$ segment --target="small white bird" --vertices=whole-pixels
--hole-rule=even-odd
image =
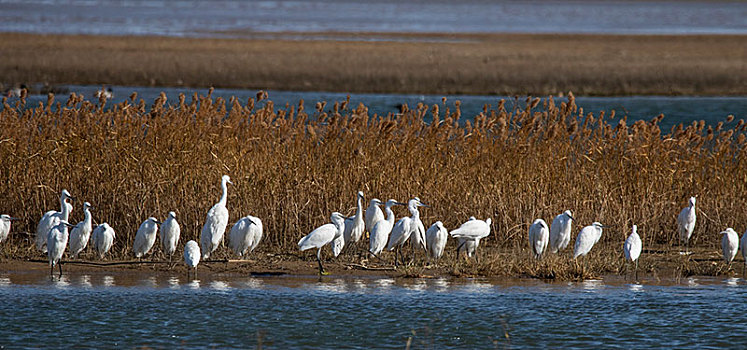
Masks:
[[[575,259],[580,256],[584,256],[588,254],[591,250],[594,245],[598,242],[601,237],[602,233],[603,225],[598,222],[593,222],[592,225],[584,227],[577,236],[574,248],[574,253],[573,258]]]
[[[72,211],[72,204],[67,203],[67,199],[75,200],[66,189],[63,189],[60,198],[61,211],[56,211],[52,210],[45,213],[39,222],[37,227],[35,240],[37,249],[45,253],[47,252],[47,238],[51,229],[58,224],[60,220],[68,221],[70,212]]]
[[[196,278],[197,268],[200,261],[200,248],[198,244],[194,240],[190,240],[185,244],[184,253],[184,261],[188,268],[187,273],[189,279],[190,270],[192,269],[194,270],[194,274],[193,278]]]
[[[357,208],[355,216],[346,218],[345,221],[345,231],[341,237],[335,239],[333,246],[333,252],[335,257],[337,257],[345,246],[356,245],[362,237],[365,230],[365,222],[363,213],[362,200],[364,199],[364,195],[362,191],[357,192]]]
[[[325,224],[317,228],[307,235],[302,238],[298,243],[300,251],[304,251],[313,248],[318,248],[317,259],[319,266],[319,271],[320,275],[326,274],[321,259],[321,250],[325,245],[333,243],[335,239],[344,233],[345,218],[340,212],[334,212],[331,216],[332,223]]]
[[[451,236],[460,240],[460,244],[457,249],[457,255],[463,246],[467,249],[468,256],[471,257],[470,252],[475,253],[476,249],[479,245],[479,241],[483,238],[487,237],[490,233],[492,221],[491,217],[484,221],[475,219],[474,217],[470,217],[470,220],[464,223],[458,228],[449,232]],[[474,249],[470,251],[473,245]],[[475,255],[475,256],[477,260],[477,255]]]
[[[230,240],[229,244],[234,253],[243,258],[247,254],[252,252],[258,246],[263,234],[263,225],[261,220],[257,217],[247,215],[235,223],[231,229],[229,236]]]
[[[635,276],[636,282],[638,279],[637,269],[638,265],[638,259],[641,253],[642,249],[642,242],[640,237],[637,232],[637,225],[633,225],[631,234],[629,235],[624,244],[624,254],[626,259],[630,261],[635,263]]]
[[[402,262],[404,265],[404,258],[402,257],[401,248],[413,234],[418,236],[418,247],[419,249],[422,242],[422,248],[425,249],[425,229],[422,230],[422,237],[421,239],[420,227],[422,227],[422,222],[420,221],[418,207],[427,205],[421,202],[419,198],[416,197],[408,201],[407,207],[411,214],[411,217],[404,217],[401,219],[393,226],[387,247],[390,252],[396,248],[395,257],[395,266],[397,266],[397,257],[402,258]],[[417,225],[419,221],[421,225]]]
[[[385,205],[385,210],[387,214],[387,219],[376,222],[370,232],[369,252],[378,257],[386,246],[395,221],[395,217],[391,207],[395,205],[403,205],[405,204],[389,198]],[[373,199],[372,203],[375,201],[376,206],[383,204],[377,199]]]
[[[17,218],[15,218],[5,214],[4,214],[0,216],[0,243],[4,242],[7,238],[9,234],[11,227],[11,222],[13,221],[20,220]]]
[[[689,241],[692,235],[695,226],[696,220],[696,211],[695,207],[696,199],[695,197],[690,197],[689,202],[689,206],[682,209],[680,213],[677,218],[677,226],[680,238],[680,241],[684,243],[686,247],[685,255],[689,253]]]
[[[737,233],[731,228],[728,228],[720,233],[723,235],[721,243],[723,256],[724,261],[729,265],[736,255],[739,245],[739,238]]]
[[[554,254],[561,250],[564,250],[569,244],[571,236],[572,222],[574,220],[569,209],[554,218],[550,227],[549,243],[550,251]]]
[[[379,199],[373,198],[370,203],[365,212],[365,228],[370,234],[372,231],[376,223],[380,221],[385,220],[385,216],[380,207],[379,207],[382,203]]]
[[[227,197],[227,184],[233,184],[228,175],[223,175],[221,181],[222,195],[219,201],[211,208],[207,214],[206,221],[201,232],[200,240],[202,259],[208,259],[212,253],[216,250],[222,241],[229,219],[229,214],[226,207]]]
[[[59,265],[59,276],[62,277],[62,265],[59,263],[67,247],[68,239],[69,239],[68,228],[72,226],[65,221],[61,221],[50,230],[47,240],[48,252],[47,251],[50,267],[50,275],[53,275],[54,266]]]
[[[157,224],[163,224],[152,217],[148,217],[140,226],[135,237],[133,247],[133,251],[136,257],[140,259],[150,251],[155,242],[157,234],[158,228]]]
[[[430,257],[437,260],[440,259],[443,254],[448,238],[448,232],[441,221],[436,221],[426,232],[426,238],[427,250],[429,253]]]
[[[164,252],[169,256],[169,261],[172,262],[172,256],[176,251],[180,237],[180,226],[176,218],[176,213],[171,210],[168,214],[168,218],[161,224],[160,237]]]
[[[93,230],[92,237],[94,249],[96,250],[99,255],[100,259],[103,259],[106,254],[111,248],[113,245],[114,240],[116,236],[115,232],[111,226],[107,223],[102,223]]]
[[[75,225],[75,226],[70,233],[70,250],[74,259],[86,248],[92,231],[92,217],[90,212],[91,206],[89,202],[84,202],[83,208],[84,212],[84,220]]]
[[[549,240],[549,229],[546,223],[543,219],[536,219],[533,223],[529,228],[528,235],[529,243],[532,255],[536,259],[540,259],[545,251],[547,247]]]
[[[102,87],[102,88],[96,91],[93,96],[98,99],[103,98],[108,99],[112,99],[114,96],[113,91],[111,87],[107,88],[103,86]]]

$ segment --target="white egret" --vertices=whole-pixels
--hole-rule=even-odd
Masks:
[[[376,223],[380,221],[385,220],[385,216],[380,207],[379,207],[382,203],[379,199],[373,198],[370,203],[365,212],[365,228],[370,234],[372,231]]]
[[[235,223],[231,229],[229,234],[230,242],[229,241],[230,247],[239,257],[243,257],[254,250],[257,246],[263,235],[263,227],[260,219],[251,215],[247,215]]]
[[[319,271],[320,275],[326,274],[321,259],[321,251],[324,246],[331,243],[344,232],[345,218],[340,212],[334,212],[331,216],[332,223],[325,224],[317,228],[307,235],[302,238],[298,243],[300,250],[303,251],[313,248],[317,248],[317,259],[319,266]]]
[[[106,253],[110,250],[113,245],[114,240],[116,236],[115,232],[111,226],[107,223],[102,223],[93,230],[92,237],[94,249],[96,250],[99,255],[100,259],[103,259]]]
[[[573,217],[570,210],[567,210],[556,216],[553,220],[550,227],[549,241],[550,251],[554,254],[561,250],[564,250],[568,245],[570,241]]]
[[[4,214],[0,216],[0,243],[4,242],[7,238],[9,234],[11,227],[11,221],[15,221],[20,219]]]
[[[635,264],[635,276],[636,282],[638,279],[637,269],[638,265],[638,259],[641,253],[642,249],[642,242],[640,237],[637,232],[637,225],[633,225],[631,234],[629,235],[624,244],[624,252],[625,258]]]
[[[172,262],[172,257],[175,252],[177,248],[180,237],[180,226],[176,218],[176,213],[171,210],[168,214],[168,218],[161,224],[160,237],[164,252],[169,256],[169,261]]]
[[[370,232],[369,252],[378,257],[386,246],[395,221],[395,216],[391,208],[393,205],[403,205],[405,204],[389,198],[385,205],[385,210],[387,214],[386,219],[376,222]],[[377,206],[383,204],[377,199],[373,199],[371,203]]]
[[[743,272],[743,277],[744,279],[747,268],[747,230],[743,235],[740,242],[740,247],[743,259],[744,259]]]
[[[529,226],[528,237],[529,243],[532,255],[535,259],[540,259],[545,251],[547,247],[549,240],[549,229],[547,223],[542,219],[536,219],[530,227]]]
[[[604,226],[598,222],[594,222],[592,225],[584,227],[579,233],[576,239],[573,258],[575,259],[580,256],[584,256],[588,254],[591,250],[594,245],[598,242],[602,234],[602,230]]]
[[[365,222],[363,212],[362,200],[364,199],[364,195],[362,191],[359,191],[356,196],[357,198],[357,207],[355,216],[346,218],[345,221],[345,230],[342,236],[334,240],[333,251],[335,257],[337,257],[345,246],[356,245],[362,237],[365,230]]]
[[[393,227],[391,231],[391,235],[388,242],[387,250],[391,251],[396,248],[395,257],[395,267],[397,264],[397,257],[403,258],[402,262],[405,263],[401,252],[401,248],[413,234],[418,235],[418,244],[423,244],[422,248],[425,249],[425,229],[422,230],[422,236],[420,236],[420,227],[422,227],[422,222],[420,222],[418,206],[428,206],[421,202],[419,198],[416,197],[408,201],[407,207],[411,214],[411,216],[400,219]],[[417,225],[419,221],[421,225]]]
[[[458,246],[457,253],[458,255],[463,245],[467,248],[468,256],[472,256],[470,253],[474,254],[479,244],[480,239],[487,237],[490,233],[492,221],[491,217],[484,221],[475,219],[474,217],[470,217],[470,220],[464,223],[458,228],[449,232],[451,236],[460,240],[460,245]],[[474,249],[470,250],[474,245]],[[475,255],[475,256],[477,260],[477,255]]]
[[[689,241],[692,235],[695,226],[696,220],[696,211],[695,207],[696,199],[695,197],[690,197],[689,202],[689,206],[682,209],[680,213],[677,218],[677,226],[681,242],[684,242],[686,249],[685,255],[689,253]]]
[[[431,258],[438,260],[443,254],[444,249],[446,245],[448,237],[448,232],[441,221],[436,221],[426,232],[426,238],[427,250]]]
[[[47,242],[48,249],[47,253],[50,266],[50,275],[53,275],[54,266],[59,265],[59,276],[62,277],[62,267],[60,262],[68,243],[69,236],[68,231],[68,227],[72,227],[72,225],[61,219],[58,224],[51,229],[48,235]]]
[[[736,255],[739,247],[739,238],[737,233],[731,228],[728,228],[720,233],[723,235],[722,239],[721,244],[723,256],[724,261],[729,265]]]
[[[59,220],[68,221],[70,212],[72,211],[72,205],[66,202],[67,199],[75,200],[66,189],[63,189],[60,198],[61,211],[56,211],[52,210],[45,213],[42,217],[37,227],[35,241],[37,249],[45,253],[47,252],[47,238],[51,229],[58,224]]]
[[[157,224],[162,224],[153,217],[148,217],[140,226],[136,234],[133,245],[133,251],[136,257],[140,259],[150,251],[155,242],[157,234],[158,228]]]
[[[84,220],[75,225],[75,226],[70,233],[70,249],[73,259],[77,257],[79,253],[85,249],[87,245],[92,232],[92,217],[90,212],[91,206],[89,202],[84,202],[83,208],[84,212]]]
[[[189,279],[190,270],[192,269],[194,270],[194,274],[193,278],[196,278],[197,268],[200,261],[200,248],[198,244],[194,240],[190,240],[185,244],[184,251],[184,261],[188,268],[187,272]]]
[[[222,195],[219,201],[211,208],[207,214],[206,221],[201,232],[200,240],[202,259],[207,259],[218,247],[222,241],[229,219],[229,214],[226,207],[227,195],[227,184],[233,184],[228,175],[223,175],[221,181]]]

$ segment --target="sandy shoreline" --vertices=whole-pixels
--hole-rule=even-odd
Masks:
[[[309,33],[310,40],[260,39],[208,39],[132,36],[128,37],[3,33],[4,48],[0,53],[0,76],[5,88],[22,83],[75,84],[103,84],[145,86],[181,86],[316,91],[452,94],[554,94],[571,91],[579,95],[619,95],[642,94],[677,95],[747,95],[747,73],[744,64],[747,36],[713,35],[654,36],[648,35],[452,34],[383,34],[371,33],[349,34],[331,33],[339,40],[315,40],[321,33]],[[393,41],[370,41],[375,36],[391,37]]]

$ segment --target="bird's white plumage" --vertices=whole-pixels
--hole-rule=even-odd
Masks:
[[[413,248],[427,250],[426,235],[426,231],[423,224],[419,216],[417,218],[413,218],[413,222],[416,228],[411,232],[412,244]]]
[[[373,197],[370,202],[370,203],[365,212],[365,229],[370,233],[371,233],[376,223],[380,221],[385,220],[384,214],[378,205],[381,205],[381,201]]]
[[[135,257],[140,258],[147,254],[150,250],[154,244],[156,239],[158,228],[157,223],[155,218],[151,217],[143,222],[140,226],[136,234],[133,245],[133,250]]]
[[[93,244],[94,248],[98,253],[100,258],[103,259],[105,255],[111,248],[114,242],[116,236],[115,232],[111,226],[107,223],[103,223],[97,226],[93,231],[92,236]]]
[[[395,221],[395,217],[391,207],[398,204],[398,202],[390,198],[385,205],[385,210],[387,214],[386,219],[376,222],[370,232],[370,252],[376,255],[380,254],[386,246]],[[377,202],[377,206],[382,203],[376,199],[373,199]]]
[[[87,245],[92,232],[92,217],[90,211],[91,203],[85,202],[83,207],[84,213],[84,220],[75,225],[70,232],[70,250],[73,258],[77,257],[79,253],[85,249]]]
[[[391,231],[390,237],[388,241],[387,248],[390,251],[394,250],[396,247],[404,245],[409,238],[413,231],[416,225],[410,217],[405,217],[397,221],[393,227]]]
[[[686,244],[688,243],[692,235],[695,226],[696,220],[696,210],[695,208],[696,198],[692,196],[689,200],[689,206],[682,209],[680,213],[677,218],[677,226],[681,241]]]
[[[741,239],[740,244],[741,253],[745,263],[746,266],[747,264],[747,230],[743,235]]]
[[[730,263],[734,258],[736,256],[739,245],[739,238],[737,233],[731,228],[728,228],[720,233],[723,235],[721,243],[723,258],[726,263]]]
[[[352,243],[357,243],[361,238],[365,230],[365,223],[363,211],[362,201],[364,197],[363,192],[359,191],[356,195],[357,199],[357,207],[355,216],[345,219],[345,230],[342,236],[335,239],[332,245],[334,256],[337,257],[345,246]]]
[[[67,246],[69,237],[67,222],[65,221],[61,221],[49,231],[47,242],[48,249],[47,253],[50,266],[54,267],[61,259]]]
[[[492,223],[492,219],[490,218],[486,219],[485,221],[470,217],[468,221],[464,223],[458,228],[449,232],[450,235],[458,240],[459,246],[466,250],[469,257],[473,256],[479,246],[479,241],[483,238],[487,237],[490,233],[490,227]]]
[[[7,238],[9,234],[11,227],[11,222],[12,218],[8,215],[4,214],[0,216],[0,243],[4,242]]]
[[[595,221],[592,225],[584,227],[579,233],[576,239],[574,247],[574,253],[573,257],[574,259],[580,256],[585,256],[590,252],[592,248],[599,240],[601,238],[603,225]]]
[[[534,258],[538,259],[542,256],[546,249],[549,241],[549,229],[545,221],[541,219],[536,219],[533,223],[529,228],[528,234],[528,238],[531,252]]]
[[[298,243],[299,249],[303,251],[313,248],[321,249],[324,246],[333,242],[338,237],[342,235],[344,230],[344,216],[338,212],[334,212],[331,217],[332,223],[325,224],[317,228],[302,238]]]
[[[207,259],[219,246],[222,241],[229,219],[229,214],[226,207],[227,195],[227,184],[231,183],[229,175],[223,175],[221,182],[222,191],[222,195],[219,201],[209,210],[201,232],[200,240],[202,259]]]
[[[37,227],[35,241],[37,249],[45,253],[47,252],[47,240],[50,231],[54,226],[58,225],[60,220],[68,221],[70,212],[72,211],[72,205],[66,202],[67,199],[71,199],[73,198],[67,190],[63,189],[60,198],[61,211],[48,211],[41,218]]]
[[[572,223],[573,218],[570,210],[566,210],[566,211],[556,216],[553,220],[550,227],[549,242],[550,252],[555,253],[564,249],[568,246],[571,237]]]
[[[162,223],[160,233],[160,237],[164,252],[171,257],[175,252],[177,248],[180,237],[180,226],[176,218],[176,213],[172,211],[168,213],[168,218]]]
[[[439,259],[442,255],[448,239],[448,232],[441,221],[436,221],[426,232],[426,240],[427,250],[430,256],[435,259]]]
[[[232,227],[229,234],[230,246],[233,252],[239,256],[242,257],[251,252],[258,246],[263,234],[263,228],[261,220],[257,217],[248,215],[237,221]]]
[[[634,263],[639,257],[641,253],[642,249],[642,242],[640,237],[637,232],[637,225],[633,225],[631,234],[627,238],[624,244],[624,254],[626,259]]]
[[[200,248],[198,244],[194,240],[190,240],[185,244],[184,253],[184,260],[186,265],[191,268],[196,268],[200,261]]]

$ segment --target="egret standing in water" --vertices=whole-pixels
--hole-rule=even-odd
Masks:
[[[136,257],[140,259],[150,251],[155,242],[157,234],[158,228],[157,224],[162,224],[153,217],[148,217],[140,226],[135,237],[133,247],[133,251]]]
[[[331,243],[344,232],[345,218],[340,212],[334,212],[331,216],[332,223],[323,225],[317,228],[301,239],[298,243],[300,250],[303,251],[313,248],[317,248],[317,259],[319,267],[319,271],[320,275],[326,275],[321,259],[321,251],[324,246]]]
[[[403,205],[405,204],[389,198],[385,205],[385,210],[387,214],[386,219],[376,222],[370,232],[370,247],[369,252],[378,257],[386,246],[395,221],[395,217],[391,207],[395,205]],[[377,205],[377,206],[382,204],[377,198],[371,201]]]
[[[89,202],[84,202],[83,208],[84,212],[84,220],[75,225],[75,226],[70,233],[70,250],[72,254],[72,258],[75,259],[81,251],[82,252],[86,248],[92,231],[92,217],[90,212],[91,206]]]
[[[441,258],[448,239],[448,232],[441,221],[436,221],[426,232],[426,236],[427,250],[430,257],[437,260]]]
[[[221,183],[222,191],[222,195],[219,201],[211,208],[207,214],[206,221],[201,231],[200,242],[202,255],[202,259],[208,259],[212,253],[216,250],[222,241],[229,219],[229,214],[226,207],[227,197],[227,184],[233,184],[228,175],[223,175]]]
[[[46,212],[41,219],[37,227],[35,240],[37,249],[45,253],[47,252],[47,238],[51,229],[58,224],[60,220],[68,221],[70,212],[72,211],[72,204],[67,203],[67,199],[75,200],[66,189],[63,189],[61,193],[60,200],[61,211],[54,211],[54,210]]]
[[[382,211],[379,207],[382,203],[379,199],[373,198],[370,203],[365,212],[365,230],[371,233],[376,223],[385,219],[384,213]]]
[[[572,225],[573,218],[569,209],[554,218],[550,227],[549,240],[550,251],[554,254],[566,248],[570,242]]]
[[[59,266],[59,276],[62,277],[62,267],[60,261],[63,256],[65,249],[66,249],[69,237],[68,228],[73,226],[62,219],[59,223],[50,230],[47,240],[47,245],[48,249],[47,253],[50,266],[50,274],[52,277],[55,264]]]
[[[545,251],[547,247],[549,240],[549,229],[546,223],[543,219],[536,219],[530,227],[529,226],[528,237],[529,243],[532,255],[535,259],[540,259]]]
[[[333,246],[333,252],[336,258],[344,247],[349,247],[346,250],[352,249],[351,246],[356,246],[357,248],[358,243],[362,237],[365,230],[365,221],[364,219],[362,202],[364,198],[364,193],[360,190],[357,194],[357,207],[355,216],[351,217],[345,219],[345,230],[342,236],[336,239]]]
[[[696,211],[695,207],[696,199],[695,197],[690,197],[689,202],[689,206],[682,209],[680,213],[677,218],[677,226],[680,238],[680,241],[684,243],[686,248],[685,254],[689,254],[689,241],[692,235],[695,226],[696,220]]]
[[[174,254],[177,248],[180,237],[180,226],[176,218],[176,213],[172,211],[168,213],[168,218],[161,224],[160,237],[164,252],[169,258],[170,263]]]
[[[420,237],[420,227],[422,227],[422,222],[420,221],[418,207],[427,205],[421,202],[419,198],[416,197],[408,201],[408,209],[411,213],[411,217],[405,217],[401,219],[393,226],[387,247],[390,252],[396,248],[395,257],[395,266],[397,266],[397,258],[399,255],[404,265],[404,259],[402,255],[401,248],[413,234],[419,236],[418,241],[419,246],[421,241],[423,245],[422,249],[425,249],[425,237],[424,239],[425,231],[422,232],[422,240]]]
[[[92,237],[93,243],[94,248],[99,255],[99,259],[103,259],[106,254],[111,248],[116,237],[114,229],[107,223],[102,223],[96,227],[93,231]]]
[[[728,228],[720,233],[723,235],[721,243],[723,256],[724,261],[729,265],[736,255],[739,247],[739,238],[737,233],[731,228]]]
[[[641,253],[642,249],[642,242],[640,237],[637,232],[637,225],[633,225],[631,234],[629,235],[624,244],[624,252],[625,258],[635,264],[635,280],[638,281],[638,276],[637,272],[638,264],[638,259]]]
[[[261,220],[257,217],[247,215],[235,223],[231,228],[229,236],[230,241],[229,243],[231,248],[235,254],[242,258],[247,254],[253,251],[259,243],[263,234],[263,228]]]
[[[479,260],[476,254],[476,249],[479,245],[479,241],[483,238],[487,237],[490,233],[492,221],[491,217],[484,221],[475,219],[474,217],[470,217],[470,220],[464,223],[458,228],[449,232],[451,236],[461,240],[461,242],[457,249],[457,253],[458,255],[463,245],[468,248],[467,252],[468,256],[471,256],[468,244],[474,245],[474,249],[472,252],[477,260]]]
[[[200,261],[200,248],[195,240],[190,240],[185,244],[184,253],[184,261],[188,268],[187,272],[188,276],[187,277],[189,280],[190,270],[194,270],[194,274],[193,278],[196,278],[197,268]]]

